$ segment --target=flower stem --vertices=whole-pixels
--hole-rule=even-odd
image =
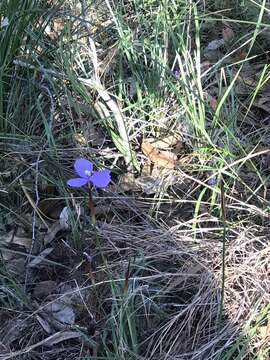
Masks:
[[[95,225],[96,223],[96,211],[92,196],[91,186],[89,183],[88,187],[89,201],[88,205],[89,203],[89,208],[91,216],[92,224]]]

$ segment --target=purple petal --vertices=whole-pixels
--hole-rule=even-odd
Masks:
[[[102,188],[106,187],[109,183],[111,179],[110,172],[109,170],[103,170],[99,171],[95,171],[91,177],[90,176],[90,181],[98,188]]]
[[[82,178],[73,178],[75,179],[71,179],[67,181],[67,183],[69,186],[76,187],[80,187],[86,184],[89,180],[90,179]]]
[[[85,159],[82,158],[75,161],[74,166],[76,172],[80,177],[85,178],[89,178],[90,174],[93,170],[93,164],[89,161]],[[89,174],[85,173],[88,172],[89,172]]]

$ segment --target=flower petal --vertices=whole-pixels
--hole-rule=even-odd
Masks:
[[[80,177],[85,178],[89,178],[90,174],[93,170],[93,164],[89,161],[87,159],[83,159],[77,159],[74,164],[74,168],[76,172]],[[85,173],[88,172],[89,172],[89,174]]]
[[[69,186],[76,187],[81,187],[86,184],[87,184],[89,180],[85,178],[73,178],[75,179],[71,179],[67,181],[67,183]]]
[[[92,176],[91,176],[89,180],[98,188],[102,188],[106,187],[109,183],[111,179],[110,172],[109,170],[103,170],[99,171],[95,171]]]

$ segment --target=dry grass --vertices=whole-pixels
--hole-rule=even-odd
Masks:
[[[73,305],[76,310],[77,325],[86,333],[92,332],[99,354],[103,352],[104,341],[108,348],[113,347],[113,331],[118,332],[118,346],[128,346],[130,339],[121,344],[121,326],[126,327],[125,311],[129,313],[138,342],[138,354],[129,353],[126,358],[163,359],[218,359],[228,351],[238,337],[245,336],[248,344],[244,358],[250,358],[252,353],[255,359],[257,350],[267,346],[267,341],[257,332],[249,342],[243,327],[249,320],[251,325],[256,322],[256,316],[269,304],[269,273],[268,264],[270,245],[267,239],[267,228],[248,228],[240,226],[230,234],[226,254],[226,273],[224,315],[220,323],[219,315],[221,288],[221,280],[222,244],[218,236],[208,231],[199,241],[195,241],[189,234],[175,228],[165,229],[142,218],[137,220],[134,226],[134,219],[125,223],[114,220],[110,223],[99,223],[97,237],[86,232],[84,242],[85,246],[84,250],[95,257],[94,279],[89,274],[89,269],[75,267],[68,279],[65,271],[53,275],[58,287],[48,296],[28,305],[28,311],[21,311],[17,306],[17,314],[12,311],[5,321],[6,325],[1,334],[2,344],[6,344],[8,338],[13,350],[9,353],[7,345],[2,348],[8,355],[2,355],[1,359],[13,358],[14,349],[19,348],[15,354],[21,358],[53,359],[58,358],[77,358],[82,349],[90,354],[94,352],[93,345],[73,339],[73,346],[62,347],[56,346],[53,351],[42,344],[44,336],[36,317],[48,301],[62,301]],[[45,267],[43,272],[36,275],[36,283],[52,278],[50,271],[44,274]],[[61,261],[64,253],[70,251],[64,246],[54,261]],[[28,334],[22,344],[20,329]],[[27,350],[40,342],[34,352]],[[135,217],[141,211],[133,207]],[[124,288],[128,278],[128,288]]]

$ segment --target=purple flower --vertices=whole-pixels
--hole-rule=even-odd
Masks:
[[[213,177],[211,178],[207,181],[207,184],[210,186],[215,186],[217,183],[217,179],[214,177]]]
[[[98,188],[103,188],[107,186],[111,180],[110,171],[105,169],[103,170],[97,171],[93,171],[93,164],[89,161],[85,159],[79,159],[75,161],[74,166],[75,172],[81,177],[77,178],[74,178],[67,181],[67,185],[74,187],[81,187],[87,184],[91,183],[97,187]]]

